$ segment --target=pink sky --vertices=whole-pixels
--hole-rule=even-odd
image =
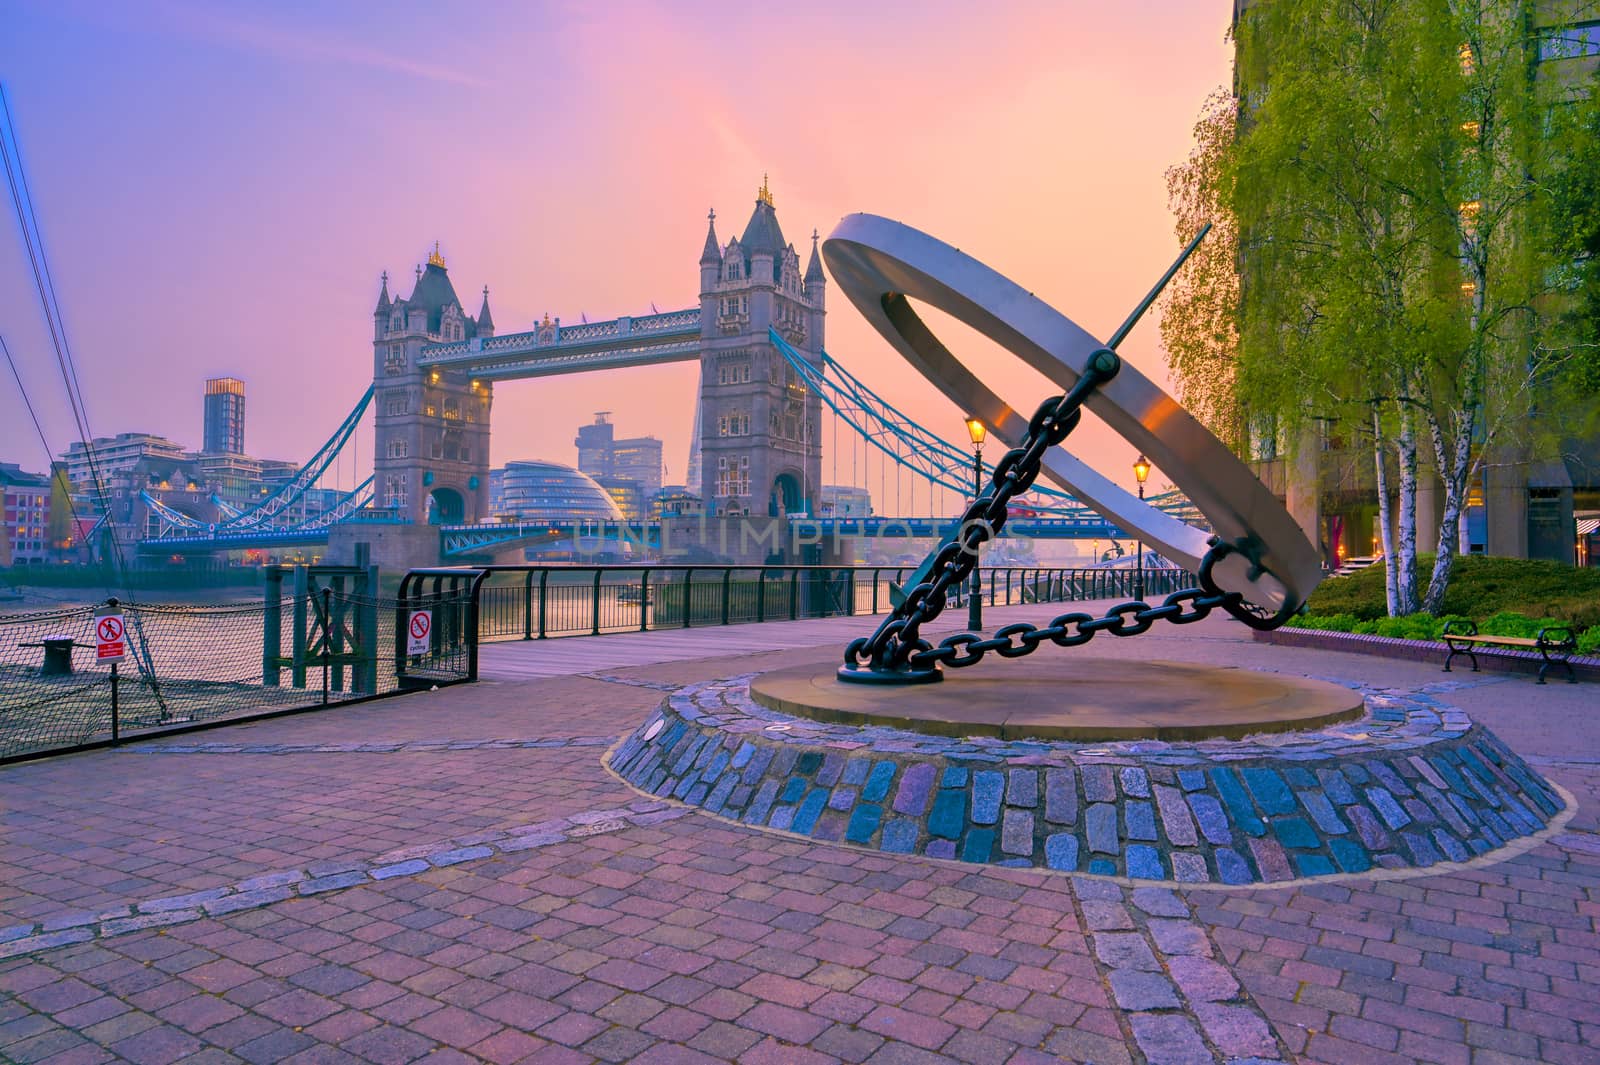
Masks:
[[[571,322],[694,305],[707,207],[715,206],[722,240],[741,230],[766,172],[786,236],[808,255],[809,234],[856,210],[884,214],[924,229],[990,263],[1102,336],[1111,331],[1176,253],[1162,172],[1187,153],[1193,120],[1206,93],[1230,77],[1227,2],[821,4],[806,9],[716,4],[383,4],[380,18],[310,3],[261,5],[167,2],[144,8],[25,1],[11,10],[0,56],[95,433],[150,430],[198,447],[203,377],[234,374],[248,383],[247,449],[255,455],[305,459],[371,382],[371,309],[384,268],[402,291],[436,238],[470,314],[487,282],[499,332],[524,330],[545,311]],[[681,479],[691,425],[695,368],[678,365],[497,386],[493,462],[536,457],[575,462],[574,430],[597,409],[610,409],[621,433],[662,437],[672,480]],[[71,440],[70,423],[14,223],[0,258],[0,322],[57,451]],[[960,415],[911,372],[829,286],[828,350],[925,424],[961,437]],[[45,459],[9,380],[0,390],[0,458],[41,469]],[[1006,357],[975,344],[972,361],[1016,406],[1031,408],[1047,390]],[[1079,432],[1079,451],[1120,477],[1134,453],[1097,424]],[[1163,359],[1153,317],[1123,347],[1134,366],[1163,377]]]

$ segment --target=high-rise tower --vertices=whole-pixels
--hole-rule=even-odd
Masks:
[[[419,367],[418,357],[424,344],[471,340],[494,335],[486,286],[478,316],[467,316],[453,287],[436,243],[425,268],[419,267],[410,297],[390,300],[385,272],[374,316],[375,445],[374,456],[376,506],[395,508],[401,517],[417,522],[452,524],[485,520],[488,515],[488,475],[492,386],[463,372]]]
[[[243,381],[230,377],[207,379],[205,383],[202,454],[244,454],[245,387]]]
[[[776,216],[773,197],[764,178],[744,233],[719,247],[712,213],[700,262],[701,280],[700,493],[714,513],[770,515],[813,513],[821,479],[820,430],[821,403],[770,340],[771,329],[820,369],[823,344],[825,283],[814,235],[811,259],[803,275],[796,249],[785,240]]]

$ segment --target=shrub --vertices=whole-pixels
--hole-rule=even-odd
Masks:
[[[1588,629],[1580,634],[1577,639],[1577,654],[1589,656],[1600,655],[1600,624]]]
[[[1293,617],[1288,624],[1292,627],[1347,633],[1354,631],[1361,620],[1350,614],[1318,615],[1307,614]]]

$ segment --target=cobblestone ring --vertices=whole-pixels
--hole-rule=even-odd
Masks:
[[[842,220],[822,245],[823,256],[835,281],[865,318],[924,376],[967,415],[979,418],[997,438],[1013,449],[1026,433],[1028,418],[1012,409],[953,356],[913,309],[910,299],[921,300],[994,340],[1064,390],[1070,390],[1102,343],[1067,317],[984,264],[921,231],[879,216],[853,213]],[[1085,405],[1148,457],[1188,496],[1222,540],[1253,545],[1257,563],[1233,553],[1216,565],[1213,576],[1218,586],[1270,611],[1299,607],[1321,579],[1321,558],[1284,507],[1228,448],[1160,388],[1124,361],[1118,374],[1092,394]],[[1113,524],[1137,534],[1172,560],[1192,570],[1199,568],[1212,534],[1181,521],[1135,498],[1060,446],[1044,458],[1043,473]]]

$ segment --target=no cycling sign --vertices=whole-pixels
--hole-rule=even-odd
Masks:
[[[407,655],[420,655],[429,653],[431,646],[430,636],[432,619],[430,610],[415,610],[410,613],[407,634]]]

